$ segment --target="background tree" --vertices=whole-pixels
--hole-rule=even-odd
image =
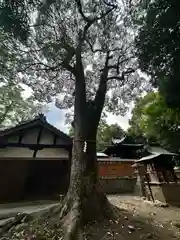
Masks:
[[[180,111],[176,109],[172,109],[168,108],[163,97],[157,92],[151,92],[137,101],[134,108],[132,112],[132,117],[130,121],[130,127],[127,133],[131,135],[137,137],[142,136],[151,142],[152,141],[159,144],[164,147],[170,149],[174,151],[178,151],[180,147],[179,141],[180,133]]]
[[[19,19],[17,26],[22,28],[22,22],[27,27],[28,31],[25,47],[22,44],[24,39],[20,38],[21,42],[15,41],[12,51],[17,56],[21,55],[16,62],[18,71],[16,74],[19,80],[31,87],[36,95],[37,99],[46,99],[48,102],[52,97],[56,97],[56,105],[59,107],[70,107],[74,106],[74,140],[72,156],[72,160],[70,184],[68,192],[59,211],[60,218],[66,217],[69,227],[66,235],[67,239],[75,239],[75,234],[79,222],[84,223],[89,220],[99,219],[112,216],[112,210],[104,194],[98,184],[96,150],[96,140],[97,130],[104,105],[106,110],[115,111],[117,114],[127,110],[129,102],[139,93],[145,89],[141,84],[142,80],[135,71],[136,69],[136,60],[133,54],[133,44],[134,36],[126,24],[126,5],[118,5],[115,1],[111,2],[107,1],[83,1],[78,0],[70,1],[47,1],[46,2],[38,7],[34,13],[37,17],[35,22],[33,17],[32,19],[33,9],[29,12],[29,4],[25,1],[20,2],[17,9],[16,1],[12,1],[11,5],[6,4],[2,6],[2,12],[10,7],[11,14]],[[14,29],[9,28],[3,24],[5,30],[13,33],[16,38],[20,36],[13,23],[9,25]],[[28,20],[23,22],[23,17]],[[8,13],[4,17],[9,17]],[[60,92],[61,96],[57,98]]]
[[[4,32],[1,27],[0,38],[0,54],[1,58],[0,59],[0,129],[15,125],[20,122],[32,118],[40,112],[48,109],[45,109],[44,104],[40,104],[39,102],[35,100],[35,99],[32,93],[30,97],[25,96],[25,92],[23,87],[19,83],[17,75],[16,62],[20,57],[14,53],[16,52],[12,51],[13,47],[13,42],[10,41],[11,37],[10,35]]]
[[[111,145],[112,138],[121,138],[125,135],[125,131],[117,124],[108,125],[105,121],[104,122],[100,122],[97,133],[97,151],[103,151],[110,143]]]
[[[151,76],[152,81],[155,87],[159,87],[159,89],[165,98],[168,105],[172,107],[179,108],[180,106],[180,80],[179,82],[180,72],[179,64],[180,60],[180,27],[180,17],[179,19],[180,11],[180,1],[176,0],[158,0],[154,1],[149,1],[145,9],[142,8],[142,4],[139,4],[137,8],[141,14],[135,14],[135,19],[142,19],[137,23],[140,23],[139,32],[136,43],[137,49],[137,56],[138,56],[141,69]]]
[[[43,105],[38,103],[35,100],[33,96],[26,98],[23,95],[24,90],[21,86],[13,84],[12,82],[8,83],[3,83],[0,87],[0,127],[1,129],[18,124],[19,122],[33,118],[36,115],[42,111]]]

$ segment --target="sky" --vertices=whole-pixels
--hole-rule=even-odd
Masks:
[[[69,129],[69,125],[65,124],[65,116],[66,110],[61,110],[54,106],[56,105],[52,104],[49,104],[49,110],[46,114],[47,119],[49,123],[50,123],[62,131],[66,133],[68,133]],[[106,119],[108,124],[112,124],[116,123],[122,127],[126,131],[129,126],[128,121],[130,117],[130,113],[127,114],[127,115],[123,117],[124,116],[116,116],[112,114],[108,114],[107,119]]]

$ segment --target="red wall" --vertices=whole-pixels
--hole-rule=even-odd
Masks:
[[[133,161],[131,162],[127,161],[129,162],[99,162],[98,165],[99,176],[102,177],[110,177],[114,178],[128,176],[132,176],[134,172],[134,168],[133,170],[132,166],[134,162]]]

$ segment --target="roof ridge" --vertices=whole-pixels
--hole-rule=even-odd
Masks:
[[[19,130],[29,124],[36,124],[34,123],[38,122],[44,126],[45,127],[50,128],[48,129],[54,133],[54,134],[59,135],[68,141],[72,141],[72,138],[62,131],[54,126],[55,125],[50,124],[46,119],[46,115],[45,117],[44,114],[39,114],[39,115],[33,118],[33,119],[18,123],[18,124],[12,127],[5,129],[1,131],[0,130],[0,135],[3,136],[3,134],[9,134],[14,131]]]

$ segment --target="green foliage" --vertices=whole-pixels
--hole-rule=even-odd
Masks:
[[[23,90],[22,86],[16,85],[11,82],[12,83],[5,83],[0,86],[0,129],[5,128],[9,126],[13,126],[22,121],[33,118],[36,114],[41,111],[42,107],[42,105],[37,103],[34,99],[33,96],[26,98],[24,98],[22,94]]]
[[[172,109],[168,108],[163,97],[157,92],[152,92],[141,98],[135,103],[135,106],[132,112],[132,117],[130,121],[130,127],[127,134],[138,137],[142,136],[147,139],[151,142],[152,141],[158,143],[163,146],[177,151],[180,147],[179,141],[180,133],[180,111],[176,109]]]
[[[108,144],[112,144],[111,143],[112,138],[121,138],[123,137],[125,133],[123,129],[117,124],[108,125],[105,121],[101,121],[98,128],[97,135],[97,151],[101,151],[105,149],[105,146],[106,148]]]
[[[10,35],[1,30],[0,37],[0,129],[10,126],[12,126],[24,120],[30,119],[40,111],[42,110],[43,105],[39,103],[35,100],[34,96],[26,97],[24,94],[24,89],[22,84],[19,84],[19,77],[17,74],[17,68],[16,61],[20,60],[19,55],[15,53],[15,47],[13,43]]]
[[[33,11],[42,5],[41,1],[35,0],[1,0],[0,3],[0,27],[3,28],[4,32],[14,36],[17,40],[18,39],[24,43],[27,43],[27,40],[30,33],[30,28],[32,16],[29,12],[33,13]]]
[[[72,126],[69,128],[69,136],[73,138],[74,136],[74,130]]]
[[[151,76],[153,84],[158,87],[161,92],[165,97],[166,101],[170,106],[175,107],[180,107],[180,79],[179,81],[180,73],[180,17],[180,0],[157,0],[155,1],[151,1],[147,8],[146,17],[142,23],[142,25],[140,29],[138,38],[136,40],[137,51],[137,55],[139,59],[141,69]],[[143,8],[139,4],[139,9]]]

